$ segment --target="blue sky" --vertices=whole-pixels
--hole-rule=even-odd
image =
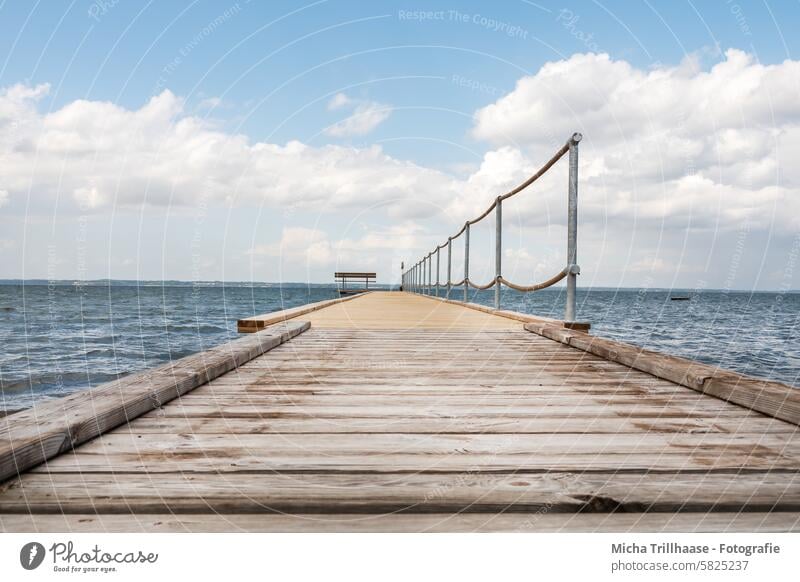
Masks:
[[[624,70],[613,88],[591,75],[606,65],[575,61],[576,55],[602,55],[630,71],[634,80],[658,70],[672,71],[675,86],[688,75],[698,95],[716,94],[700,85],[731,48],[751,59],[725,83],[747,82],[758,68],[796,59],[800,3],[794,2],[415,2],[151,2],[77,1],[73,2],[0,2],[0,91],[19,85],[30,89],[4,121],[27,128],[9,148],[8,159],[34,144],[26,173],[0,182],[0,219],[5,232],[0,254],[6,277],[86,277],[328,281],[333,267],[367,265],[396,280],[397,263],[423,252],[497,194],[546,159],[548,149],[539,137],[552,130],[565,140],[573,128],[588,135],[582,162],[588,166],[587,205],[621,210],[586,214],[585,247],[596,268],[584,268],[583,283],[603,285],[769,288],[796,287],[794,223],[782,223],[772,186],[791,197],[794,177],[784,173],[777,143],[754,154],[773,164],[774,185],[753,169],[743,178],[733,164],[702,161],[704,154],[693,145],[677,161],[665,159],[656,173],[622,175],[602,159],[619,144],[644,143],[702,143],[704,128],[665,135],[680,119],[643,132],[624,127],[615,138],[602,135],[607,124],[593,117],[581,93],[604,97],[627,83]],[[284,193],[262,181],[232,197],[220,189],[221,173],[202,175],[209,162],[195,163],[193,150],[165,145],[188,138],[180,120],[204,126],[208,159],[226,168],[242,161],[226,141],[247,140],[247,159],[263,155],[257,144],[281,148],[298,141],[307,149],[289,162],[261,160],[282,184],[281,164],[300,164]],[[554,194],[551,221],[528,229],[521,209],[515,254],[521,279],[528,280],[559,263],[561,211]],[[156,177],[148,174],[150,163],[122,163],[112,157],[129,143],[127,120],[142,128],[143,107],[166,90],[176,101],[161,100],[166,115],[157,122],[175,127],[175,134],[160,134],[151,146],[172,164]],[[766,126],[761,112],[742,97],[741,121],[714,122],[718,140],[738,144],[781,133],[792,148],[796,110],[772,104],[773,118]],[[518,85],[522,79],[537,79],[546,63],[568,63],[575,71],[560,82],[574,85],[560,97],[573,111],[569,122],[549,130],[535,112],[548,109]],[[74,178],[87,149],[57,150],[50,164],[42,153],[42,136],[67,135],[65,123],[80,136],[109,136],[109,141],[92,138],[94,159],[114,166],[113,177],[99,171],[82,185]],[[528,108],[529,134],[492,134],[490,112],[481,126],[478,114],[509,96],[515,112]],[[684,164],[680,188],[697,197],[690,214],[674,208],[646,213],[655,191],[669,190],[673,163]],[[705,184],[718,189],[715,201],[759,190],[762,214],[744,202],[740,212],[712,205],[696,191]],[[215,182],[208,195],[199,197],[179,179],[159,190],[153,183],[170,173]],[[370,179],[396,171],[409,196],[395,183],[373,198],[363,191]],[[294,181],[305,170],[325,183],[299,192]],[[761,95],[793,76],[793,70],[775,70],[778,78],[754,89]],[[130,191],[144,174],[154,195],[140,198]],[[421,188],[433,182],[453,192],[441,199]],[[348,191],[348,175],[363,176],[358,194]],[[640,104],[659,97],[652,81]],[[363,248],[370,256],[359,256],[359,240],[374,235]],[[634,166],[639,148],[630,148],[628,166]],[[76,102],[90,104],[75,117]],[[622,183],[631,191],[616,200]],[[341,177],[341,187],[322,192]],[[13,122],[23,109],[28,121]],[[96,126],[108,114],[109,128]],[[352,115],[355,124],[336,127]],[[69,204],[84,200],[80,213]],[[242,176],[240,168],[224,176]]]
[[[213,114],[254,139],[320,141],[319,129],[329,123],[323,97],[354,84],[353,93],[402,108],[442,108],[470,116],[474,110],[511,89],[521,75],[534,73],[543,63],[594,48],[641,67],[680,62],[688,52],[733,47],[756,53],[762,62],[777,63],[796,54],[799,41],[790,24],[800,22],[800,3],[792,2],[556,2],[384,2],[139,2],[119,1],[102,12],[103,2],[44,3],[4,2],[0,24],[0,55],[5,55],[0,82],[3,86],[22,81],[53,84],[52,94],[42,104],[43,109],[57,108],[75,99],[110,101],[132,109],[140,106],[162,86],[186,98],[190,109],[208,96],[223,96],[230,106]],[[368,141],[392,138],[399,128],[461,141],[470,124],[456,115],[416,110],[406,115],[397,115]],[[521,34],[510,36],[473,22],[460,22],[454,14],[483,16],[521,28]],[[487,91],[458,90],[451,81],[454,73],[487,86]],[[423,155],[418,144],[389,143],[386,150],[399,155]],[[460,154],[434,146],[424,152],[426,162],[430,155],[460,159]],[[442,14],[442,19],[412,20],[402,14],[420,11]],[[230,10],[234,14],[204,37],[203,29]],[[304,102],[323,99],[297,115],[298,94]],[[202,38],[185,58],[180,55],[199,34]],[[565,25],[575,17],[579,19],[568,29]],[[592,38],[581,41],[580,32]],[[182,62],[169,68],[177,57]]]

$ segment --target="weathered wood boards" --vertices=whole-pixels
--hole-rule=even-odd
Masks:
[[[353,301],[334,305],[303,316],[310,321],[314,328],[324,328],[361,330],[372,329],[378,330],[397,329],[435,329],[443,331],[465,329],[488,329],[492,328],[513,329],[519,327],[519,323],[507,318],[497,317],[487,313],[441,302],[433,301],[427,298],[407,293],[375,291],[364,295]]]
[[[253,333],[269,326],[302,316],[324,308],[359,297],[365,293],[359,293],[352,295],[308,304],[280,311],[242,319],[238,320],[237,327],[239,333]]]
[[[0,515],[8,513],[198,513],[382,513],[405,512],[421,513],[500,512],[530,513],[544,510],[552,513],[641,512],[772,511],[777,500],[783,511],[800,512],[800,472],[747,473],[733,477],[728,473],[517,472],[505,473],[477,472],[368,473],[243,473],[236,475],[206,472],[139,473],[116,476],[102,473],[32,474],[22,481],[8,484],[0,497]]]
[[[608,361],[619,363],[687,387],[707,395],[713,396],[800,426],[800,390],[782,383],[753,378],[705,364],[608,339],[594,337],[587,334],[535,323],[525,323],[525,329],[569,346],[598,356]]]
[[[417,296],[459,306],[478,311],[526,323],[528,322],[543,325],[548,325],[580,331],[588,331],[591,327],[590,322],[570,322],[539,316],[535,316],[507,310],[497,309],[487,306],[479,304],[448,299],[442,297],[423,295],[417,295]]]
[[[42,403],[29,410],[16,413],[0,419],[0,481],[16,475],[49,459],[164,404],[270,350],[310,328],[308,322],[288,322],[250,337],[238,339],[204,352],[183,358],[157,368],[128,376],[120,380],[63,398]]]
[[[354,301],[336,303],[308,314],[312,329],[178,398],[46,462],[0,485],[0,530],[243,531],[785,531],[797,529],[800,510],[800,439],[795,425],[734,405],[594,353],[525,331],[516,319],[405,294],[372,293]],[[550,326],[561,334],[591,339],[588,335]]]
[[[542,511],[533,513],[441,513],[423,514],[403,513],[381,514],[280,514],[268,513],[246,514],[239,513],[153,514],[12,514],[0,515],[0,532],[150,532],[155,533],[178,532],[254,532],[277,533],[304,532],[381,532],[402,533],[425,532],[582,532],[586,533],[605,532],[777,532],[800,531],[800,516],[793,512],[761,512],[635,513],[555,513]]]

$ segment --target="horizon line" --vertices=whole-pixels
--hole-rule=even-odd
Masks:
[[[164,283],[181,283],[183,287],[199,284],[218,284],[222,286],[227,284],[268,285],[283,287],[322,286],[337,287],[336,282],[328,282],[278,281],[234,280],[195,280],[173,279],[111,279],[107,278],[87,279],[59,279],[35,278],[26,279],[16,278],[0,278],[0,285],[5,285],[17,283],[28,284],[42,284],[69,285],[99,283],[126,283],[130,284],[151,283],[159,283],[163,286],[170,287]],[[800,289],[779,289],[705,288],[674,287],[656,286],[649,287],[635,286],[598,286],[579,286],[578,289],[608,290],[641,290],[664,291],[685,291],[691,293],[716,292],[793,294],[800,293]],[[399,287],[400,283],[385,283],[377,282],[372,284],[377,287]],[[555,287],[552,289],[564,289],[564,285]],[[444,283],[439,287],[447,287]]]

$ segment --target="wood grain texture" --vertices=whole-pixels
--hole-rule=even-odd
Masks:
[[[624,365],[682,385],[697,391],[800,426],[800,389],[778,382],[753,378],[698,362],[649,350],[614,340],[594,337],[587,334],[534,323],[526,323],[525,329],[575,348],[598,356],[606,360]]]
[[[628,512],[769,511],[779,505],[784,511],[800,511],[800,472],[745,473],[732,480],[730,473],[578,473],[562,472],[530,473],[518,472],[501,474],[476,472],[444,473],[337,474],[333,473],[286,474],[282,473],[253,473],[230,475],[220,473],[110,474],[35,474],[8,486],[0,499],[0,513],[198,513],[203,512],[236,513],[281,512],[285,513],[500,512],[597,512],[624,511]]]
[[[800,531],[800,516],[795,512],[744,513],[736,512],[660,513],[476,513],[412,514],[408,513],[367,515],[349,514],[216,514],[203,512],[196,514],[85,514],[71,515],[49,514],[0,514],[0,532],[149,532],[158,533],[181,532],[259,532],[274,533],[307,532],[341,533],[374,532],[414,533],[421,532],[474,532],[545,533],[568,532],[598,533],[603,532],[793,532]]]
[[[525,331],[520,320],[404,294],[373,293],[311,312],[312,329],[175,398],[0,485],[0,530],[243,531],[714,531],[734,530],[785,531],[796,529],[800,507],[800,443],[797,426],[710,396],[614,359]],[[558,327],[563,337],[592,337]],[[190,376],[191,364],[180,369]]]
[[[468,309],[455,305],[434,301],[424,297],[407,293],[377,291],[359,296],[356,300],[345,303],[339,303],[303,316],[310,321],[314,328],[346,328],[350,330],[420,329],[458,330],[469,329],[519,329],[520,323],[510,319]]]
[[[423,298],[450,304],[503,317],[525,323],[534,323],[542,325],[546,325],[586,332],[591,329],[591,323],[586,321],[577,321],[569,322],[562,320],[501,309],[497,309],[484,305],[439,297],[435,296],[415,295]]]
[[[237,328],[239,333],[253,333],[275,324],[287,321],[318,310],[343,302],[352,300],[358,297],[361,293],[343,297],[302,305],[297,307],[256,316],[241,319],[237,321]]]
[[[164,404],[274,348],[310,328],[308,322],[291,322],[271,328],[250,338],[241,338],[204,352],[183,358],[153,369],[59,399],[41,403],[28,410],[9,415],[0,420],[0,481],[17,475],[28,469]]]

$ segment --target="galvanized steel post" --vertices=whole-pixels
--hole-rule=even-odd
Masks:
[[[423,295],[428,294],[426,293],[427,283],[427,269],[428,255],[422,260],[422,286],[421,291]]]
[[[468,221],[465,226],[465,249],[464,272],[464,290],[463,294],[465,303],[468,299],[469,275],[469,254],[470,232],[470,225]]]
[[[432,295],[432,253],[429,253],[428,258],[428,278],[427,295]]]
[[[428,279],[428,271],[427,267],[429,259],[429,255],[425,255],[427,256],[423,260],[423,264],[422,269],[423,279],[422,294],[427,295]]]
[[[577,262],[577,227],[578,183],[578,144],[582,138],[581,133],[574,133],[569,142],[569,172],[568,195],[568,230],[567,266],[569,271],[567,276],[565,318],[566,322],[574,322],[576,317],[576,291],[577,275],[580,271]]]
[[[447,259],[447,285],[446,298],[449,299],[451,290],[451,284],[452,280],[451,276],[452,266],[452,237],[448,237],[447,250],[448,250]]]
[[[435,286],[436,292],[435,290],[436,297],[439,297],[440,273],[440,248],[441,247],[437,246],[436,253],[436,263],[437,267],[436,272],[436,281]]]
[[[501,273],[502,241],[502,200],[499,196],[497,199],[495,211],[496,211],[496,231],[495,260],[496,264],[495,287],[495,297],[494,304],[496,310],[500,308],[501,285],[500,281]]]

